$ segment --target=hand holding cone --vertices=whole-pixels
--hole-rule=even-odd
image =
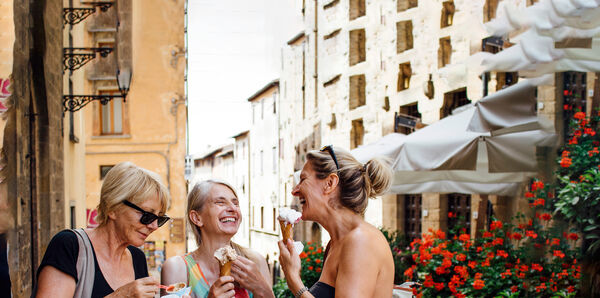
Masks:
[[[225,246],[220,248],[215,251],[214,256],[219,262],[220,266],[220,276],[230,276],[232,262],[237,259],[237,254],[233,248],[229,246]]]

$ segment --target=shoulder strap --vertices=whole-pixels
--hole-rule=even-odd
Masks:
[[[93,250],[92,245],[88,236],[83,229],[72,229],[71,231],[77,235],[79,247],[79,251],[76,265],[78,280],[73,298],[84,298],[91,297],[94,284],[95,272],[95,268]]]

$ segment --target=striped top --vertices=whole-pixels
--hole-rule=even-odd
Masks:
[[[190,253],[189,253],[182,257],[186,265],[188,274],[188,286],[191,287],[191,291],[190,296],[193,298],[204,298],[208,297],[210,286],[207,280],[202,271],[201,267],[195,261]],[[248,290],[242,290],[248,292],[248,297],[252,298],[254,296]],[[240,289],[236,288],[236,297]]]

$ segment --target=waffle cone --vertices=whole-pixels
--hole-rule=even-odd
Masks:
[[[229,276],[231,271],[232,260],[222,265],[220,265],[220,276]]]
[[[293,240],[293,225],[291,224],[286,223],[283,221],[281,221],[279,222],[281,227],[282,235],[284,242],[287,242],[288,239]]]

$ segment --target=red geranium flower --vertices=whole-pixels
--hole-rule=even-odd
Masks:
[[[565,256],[565,255],[562,251],[558,250],[554,250],[553,252],[553,256],[561,258],[564,258]]]
[[[480,279],[476,279],[473,283],[473,288],[477,290],[478,290],[482,289],[485,285],[484,281]]]
[[[581,112],[578,112],[574,114],[573,118],[580,120],[586,119],[584,118],[586,117],[585,113]]]
[[[547,213],[543,213],[542,215],[541,213],[540,219],[547,221],[548,221],[552,218],[551,214]]]
[[[308,255],[304,252],[301,252],[299,256],[301,258],[306,258],[307,256]]]
[[[576,241],[576,239],[577,241],[579,237],[578,234],[574,233],[571,233],[567,235],[568,239]]]
[[[502,222],[500,221],[492,221],[492,223],[490,225],[490,230],[493,231],[497,229],[501,229],[502,227]]]

